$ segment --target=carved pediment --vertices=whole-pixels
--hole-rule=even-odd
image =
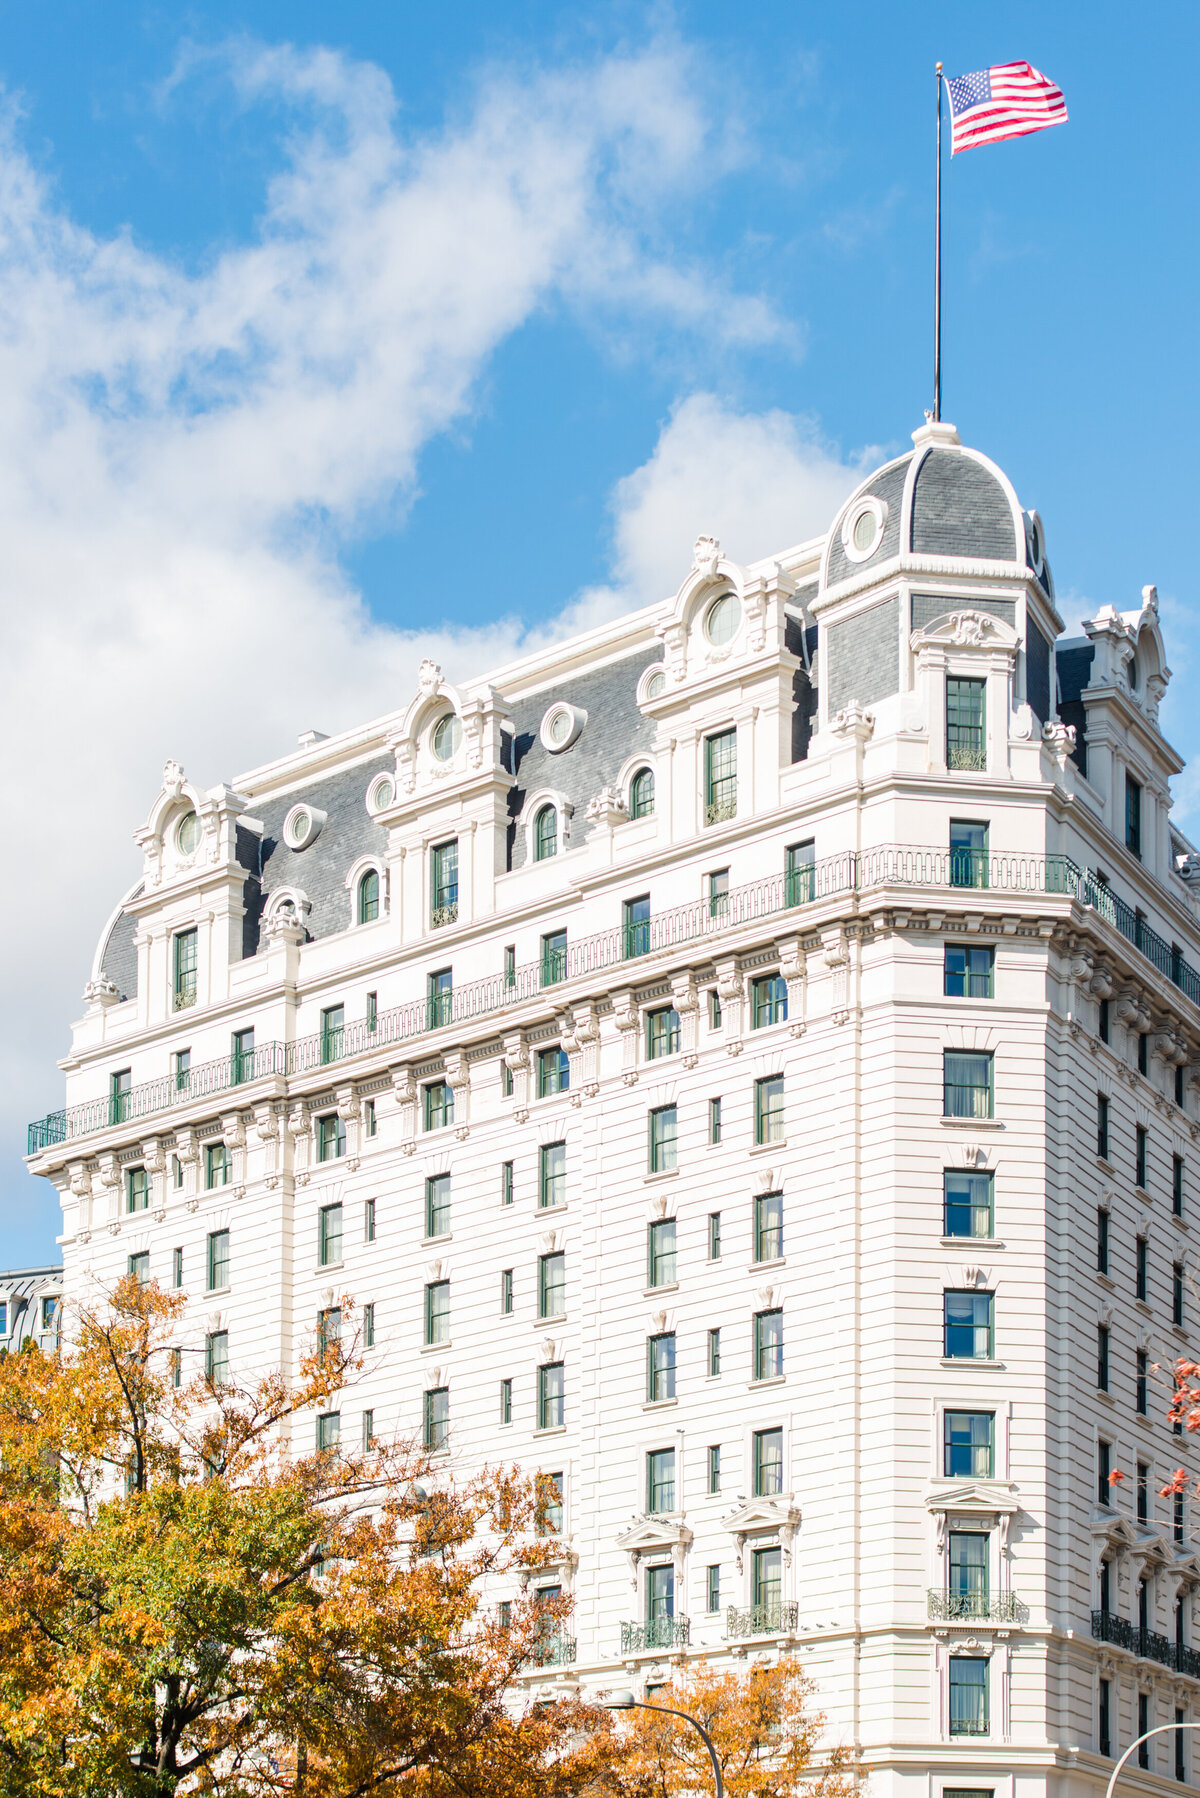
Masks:
[[[776,1497],[755,1498],[740,1507],[724,1519],[724,1526],[730,1533],[741,1536],[783,1530],[794,1531],[801,1521],[801,1513],[794,1503],[790,1494],[783,1494]]]
[[[631,1525],[617,1536],[617,1545],[627,1553],[645,1554],[690,1545],[693,1533],[681,1519],[668,1516],[647,1516],[633,1519]]]
[[[1001,649],[1015,654],[1020,646],[1020,640],[1013,626],[989,613],[967,607],[953,609],[911,634],[911,648],[917,652],[926,647],[936,645],[955,652],[976,649],[988,650]]]
[[[935,1513],[958,1512],[980,1515],[1011,1516],[1021,1509],[1009,1482],[957,1480],[936,1483],[927,1489],[924,1502],[928,1510]]]

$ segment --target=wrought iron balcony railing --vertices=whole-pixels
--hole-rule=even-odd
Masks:
[[[758,1635],[794,1632],[798,1622],[798,1603],[794,1601],[778,1601],[746,1607],[726,1607],[726,1634],[729,1639],[745,1638]]]
[[[957,1593],[938,1588],[928,1590],[928,1617],[938,1621],[979,1620],[1011,1622],[1020,1620],[1023,1608],[1018,1598],[1010,1591],[987,1593]]]
[[[108,1096],[56,1111],[28,1126],[29,1154],[126,1122],[139,1120],[261,1078],[305,1074],[485,1016],[501,1015],[535,998],[548,987],[580,981],[634,959],[723,935],[748,923],[794,915],[808,905],[844,893],[873,891],[892,886],[944,890],[966,887],[1015,895],[1063,894],[1092,909],[1136,947],[1166,977],[1200,1008],[1200,975],[1106,885],[1063,855],[985,855],[979,852],[901,845],[883,845],[857,852],[845,851],[789,875],[782,872],[729,890],[715,911],[706,897],[575,941],[530,963],[466,983],[438,1002],[434,1026],[426,997],[289,1043],[265,1043],[251,1052],[192,1067],[180,1081],[170,1073],[122,1092],[118,1117]]]
[[[555,1631],[537,1644],[530,1657],[529,1665],[539,1667],[549,1667],[571,1665],[576,1661],[576,1638]]]
[[[1143,1658],[1154,1661],[1193,1678],[1200,1679],[1200,1652],[1181,1644],[1173,1642],[1167,1637],[1139,1626],[1114,1613],[1098,1610],[1091,1613],[1091,1631],[1093,1638],[1107,1642]]]
[[[687,1646],[690,1640],[690,1619],[684,1615],[647,1620],[642,1623],[623,1622],[621,1626],[621,1655]]]

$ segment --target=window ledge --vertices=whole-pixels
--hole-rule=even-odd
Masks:
[[[974,1369],[995,1370],[1005,1370],[1005,1364],[999,1360],[991,1358],[964,1357],[951,1357],[943,1356],[940,1360],[940,1366],[951,1368],[965,1367]]]
[[[776,1150],[787,1148],[787,1139],[784,1137],[753,1144],[748,1151],[751,1155],[767,1153]]]
[[[768,1387],[780,1386],[786,1383],[787,1375],[780,1375],[757,1380],[753,1380],[747,1383],[747,1390],[754,1391]]]
[[[1002,1120],[994,1118],[966,1118],[942,1114],[941,1121],[943,1126],[968,1130],[1000,1130],[1005,1127]]]
[[[563,1322],[566,1321],[567,1313],[561,1312],[559,1313],[540,1315],[536,1321],[536,1327],[540,1327],[547,1324]]]
[[[1137,1311],[1146,1316],[1152,1316],[1152,1311],[1151,1306],[1147,1300],[1143,1298],[1137,1298],[1134,1302],[1134,1307]]]
[[[315,1276],[320,1277],[339,1273],[344,1271],[345,1265],[344,1261],[319,1264],[315,1270]]]
[[[1171,1328],[1172,1334],[1184,1341],[1189,1341],[1189,1332],[1187,1326],[1183,1324],[1172,1324]]]
[[[643,1296],[649,1298],[665,1293],[677,1292],[679,1288],[678,1282],[660,1284],[655,1286],[647,1286],[643,1288]]]
[[[449,1242],[453,1240],[453,1232],[447,1232],[437,1236],[423,1236],[421,1239],[422,1246],[429,1246],[441,1244]]]
[[[787,1263],[786,1257],[781,1256],[752,1262],[748,1267],[748,1273],[753,1274],[766,1270],[786,1267]]]
[[[1096,1392],[1096,1397],[1115,1409],[1116,1402],[1115,1397],[1111,1392],[1097,1387]]]
[[[419,1352],[423,1354],[431,1354],[450,1349],[453,1345],[452,1338],[445,1338],[438,1342],[423,1344]]]
[[[1115,1172],[1114,1165],[1108,1157],[1097,1152],[1096,1159],[1099,1165],[1106,1171],[1110,1172]]]
[[[561,1214],[568,1209],[568,1200],[552,1205],[544,1205],[539,1203],[535,1209],[535,1215]]]
[[[1116,1284],[1114,1279],[1109,1275],[1103,1272],[1097,1271],[1096,1277],[1099,1283],[1109,1290],[1116,1291]]]
[[[991,1250],[1005,1248],[1003,1240],[993,1237],[949,1236],[943,1235],[940,1239],[941,1245],[961,1250],[980,1248]]]
[[[677,1167],[645,1175],[643,1183],[655,1183],[677,1177],[679,1171]]]
[[[219,1298],[227,1297],[231,1290],[230,1284],[226,1284],[225,1286],[206,1288],[206,1297]]]
[[[643,1411],[655,1410],[677,1406],[678,1402],[678,1398],[670,1398],[654,1401],[645,1401],[642,1406]]]
[[[563,1424],[561,1425],[535,1428],[534,1435],[539,1437],[543,1437],[566,1433],[567,1426]]]

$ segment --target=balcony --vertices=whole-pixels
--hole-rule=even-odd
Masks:
[[[1173,1643],[1169,1638],[1139,1626],[1116,1614],[1098,1610],[1091,1613],[1091,1631],[1093,1638],[1118,1646],[1139,1657],[1151,1660],[1195,1679],[1200,1679],[1200,1652],[1182,1644]]]
[[[1110,889],[1068,858],[1054,855],[995,855],[907,845],[882,845],[859,852],[847,851],[807,866],[798,880],[781,873],[727,891],[716,911],[705,898],[573,942],[517,969],[504,970],[457,988],[453,997],[453,1026],[504,1014],[536,998],[547,987],[587,979],[643,956],[719,938],[747,923],[788,919],[802,908],[840,894],[867,893],[894,886],[947,892],[965,885],[1003,895],[1060,895],[1097,912],[1200,1009],[1200,975]],[[245,1083],[245,1058],[226,1058],[191,1068],[182,1089],[169,1073],[120,1094],[121,1116],[113,1118],[108,1096],[48,1114],[28,1126],[29,1154],[130,1121],[147,1118]],[[425,997],[329,1033],[255,1047],[252,1077],[301,1075],[432,1034]],[[433,914],[436,925],[453,924],[458,908],[447,905]],[[336,1033],[340,1039],[335,1057],[327,1052]]]
[[[642,1623],[623,1622],[621,1626],[621,1655],[627,1655],[684,1647],[690,1643],[690,1620],[686,1615],[653,1619]]]
[[[985,772],[987,767],[987,754],[984,746],[968,742],[958,742],[947,745],[947,767],[953,771],[966,771]]]
[[[576,1639],[556,1631],[540,1642],[529,1657],[528,1666],[537,1668],[558,1667],[572,1665],[576,1659]]]
[[[458,905],[456,901],[445,904],[432,906],[430,924],[432,929],[439,929],[456,923],[458,918]]]
[[[1015,1594],[1010,1591],[990,1593],[958,1593],[939,1588],[927,1590],[927,1614],[931,1621],[985,1621],[1010,1623],[1022,1621],[1025,1609]]]
[[[794,1601],[775,1601],[770,1603],[741,1607],[726,1607],[726,1639],[739,1639],[762,1635],[795,1632],[798,1622],[798,1603]]]

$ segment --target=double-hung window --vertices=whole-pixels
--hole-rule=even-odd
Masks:
[[[565,1423],[565,1371],[563,1362],[541,1364],[538,1369],[538,1429],[543,1430],[562,1428]]]
[[[648,1161],[650,1173],[668,1172],[677,1166],[677,1108],[673,1105],[654,1109],[649,1114],[649,1128]]]
[[[783,1244],[782,1193],[770,1193],[754,1197],[754,1262],[774,1261],[783,1257]]]
[[[223,1142],[206,1144],[205,1149],[205,1179],[206,1189],[215,1189],[230,1183],[232,1172],[232,1160],[230,1150]]]
[[[534,861],[540,861],[553,858],[557,855],[558,841],[558,824],[556,807],[551,803],[540,808],[534,821]]]
[[[989,863],[988,850],[988,827],[985,822],[951,819],[950,824],[950,884],[955,887],[984,888],[988,886]]]
[[[173,940],[173,1008],[177,1010],[188,1009],[197,1002],[198,932],[194,927],[176,934]]]
[[[649,1061],[678,1053],[680,1046],[680,1016],[673,1006],[650,1011],[646,1015],[646,1054]]]
[[[337,1454],[340,1444],[340,1412],[330,1412],[317,1417],[317,1451],[326,1454]]]
[[[1184,1265],[1176,1260],[1172,1267],[1172,1321],[1175,1326],[1182,1326],[1184,1322]]]
[[[1139,1234],[1135,1240],[1135,1298],[1145,1301],[1147,1297],[1148,1285],[1148,1238]]]
[[[751,987],[751,1026],[756,1029],[786,1021],[788,1016],[788,993],[786,981],[780,973],[753,979]]]
[[[706,877],[708,912],[711,918],[727,917],[729,910],[729,868],[723,868],[709,873]]]
[[[539,1151],[539,1209],[553,1208],[566,1203],[566,1143],[560,1141],[541,1145]]]
[[[640,957],[648,953],[651,947],[651,923],[650,898],[648,893],[623,902],[622,913],[623,954],[625,959]]]
[[[147,1285],[150,1279],[149,1258],[149,1251],[134,1252],[128,1256],[127,1267],[128,1274],[137,1279],[138,1283],[143,1286]]]
[[[318,1258],[320,1266],[339,1265],[343,1259],[343,1208],[340,1202],[320,1208],[319,1215]]]
[[[336,1061],[342,1057],[345,1051],[344,1036],[344,1006],[338,1005],[323,1009],[321,1015],[320,1050],[322,1063],[327,1064]]]
[[[357,889],[357,920],[360,925],[376,921],[379,915],[379,876],[376,869],[367,869],[360,878]]]
[[[634,775],[630,788],[630,817],[635,820],[653,814],[655,796],[653,771],[644,767]]]
[[[946,683],[947,767],[952,770],[969,771],[984,771],[987,765],[985,704],[986,682],[982,680],[949,676]]]
[[[993,1055],[989,1052],[944,1051],[944,1116],[973,1119],[991,1118],[994,1114],[993,1089]]]
[[[987,1735],[989,1729],[988,1678],[988,1659],[980,1656],[952,1655],[948,1660],[949,1708],[949,1732],[951,1737]]]
[[[427,975],[427,1027],[432,1030],[448,1024],[453,1021],[453,975],[451,969],[442,969]]]
[[[425,1284],[425,1344],[430,1345],[448,1342],[450,1338],[450,1284],[447,1279]]]
[[[215,1388],[224,1387],[229,1381],[228,1332],[223,1330],[209,1333],[206,1337],[205,1348],[205,1375],[210,1385]]]
[[[780,1378],[783,1374],[783,1313],[781,1308],[773,1308],[756,1313],[754,1319],[754,1337],[753,1378],[758,1381]]]
[[[983,1531],[951,1530],[947,1537],[947,1594],[949,1615],[958,1618],[987,1617],[989,1605],[988,1535]]]
[[[441,1452],[447,1449],[449,1444],[449,1391],[447,1387],[426,1389],[424,1396],[423,1417],[423,1436],[425,1448],[434,1452]]]
[[[178,1092],[186,1092],[190,1086],[191,1050],[187,1048],[174,1052],[173,1061],[174,1089]],[[234,1071],[231,1083],[238,1084],[240,1079]]]
[[[1184,1159],[1177,1154],[1172,1157],[1172,1214],[1178,1217],[1183,1215],[1184,1179]]]
[[[756,1432],[753,1438],[753,1496],[777,1496],[783,1492],[783,1429],[770,1429]]]
[[[126,1189],[126,1211],[131,1213],[147,1209],[149,1205],[150,1187],[149,1174],[145,1167],[135,1167],[127,1170],[125,1179]]]
[[[785,852],[785,906],[789,907],[809,902],[815,897],[816,887],[815,874],[815,843],[810,840],[787,848]]]
[[[1147,1151],[1148,1139],[1146,1129],[1140,1125],[1135,1128],[1135,1184],[1140,1188],[1145,1189],[1147,1184]]]
[[[543,934],[541,941],[541,952],[540,961],[542,986],[558,984],[567,977],[567,934],[564,929]]]
[[[560,1251],[542,1255],[539,1259],[539,1278],[538,1285],[539,1319],[557,1318],[565,1315],[566,1305],[565,1253]]]
[[[944,1412],[944,1476],[950,1478],[990,1479],[994,1477],[994,1413],[952,1411]]]
[[[1099,1390],[1108,1392],[1110,1384],[1110,1329],[1106,1324],[1097,1325],[1097,1386]]]
[[[944,1235],[948,1237],[977,1238],[991,1238],[994,1233],[993,1210],[993,1177],[991,1173],[947,1169],[944,1173]]]
[[[253,1027],[232,1032],[231,1045],[231,1083],[235,1085],[244,1083],[255,1078],[255,1033]]]
[[[650,1288],[675,1285],[677,1276],[676,1245],[676,1222],[673,1218],[652,1222],[648,1227],[648,1258],[647,1283]]]
[[[454,1121],[454,1101],[453,1090],[445,1080],[438,1080],[425,1085],[422,1092],[424,1129],[430,1131],[449,1127]]]
[[[132,1101],[131,1080],[131,1070],[125,1069],[110,1074],[109,1097],[109,1125],[118,1125],[128,1121]]]
[[[947,1289],[944,1293],[944,1356],[948,1359],[991,1359],[993,1354],[993,1293]]]
[[[439,928],[456,922],[458,915],[458,840],[454,839],[435,846],[431,849],[431,928]]]
[[[345,1122],[337,1112],[320,1115],[317,1120],[317,1158],[320,1163],[343,1157],[346,1151],[346,1131]]]
[[[737,729],[731,729],[706,738],[704,745],[705,767],[705,825],[712,825],[734,818],[737,811]]]
[[[754,1090],[755,1144],[778,1143],[785,1141],[784,1124],[784,1077],[780,1074],[761,1078],[756,1081]]]
[[[675,1449],[663,1449],[647,1453],[646,1461],[647,1511],[651,1514],[671,1513],[675,1508]]]
[[[560,1047],[552,1047],[538,1051],[537,1064],[537,1091],[539,1099],[569,1090],[569,1058],[567,1052]]]
[[[1108,1095],[1097,1093],[1097,1143],[1096,1152],[1099,1157],[1107,1160],[1109,1156],[1109,1119],[1110,1107]]]
[[[647,1395],[648,1402],[657,1402],[676,1398],[676,1338],[673,1332],[652,1335],[648,1340]]]
[[[447,1173],[425,1178],[425,1234],[428,1239],[450,1234],[451,1190],[451,1176]]]
[[[990,946],[971,946],[947,944],[944,950],[944,995],[973,998],[992,998],[994,981],[994,949]]]
[[[226,1290],[230,1283],[230,1230],[224,1229],[207,1234],[207,1291],[212,1292]]]

